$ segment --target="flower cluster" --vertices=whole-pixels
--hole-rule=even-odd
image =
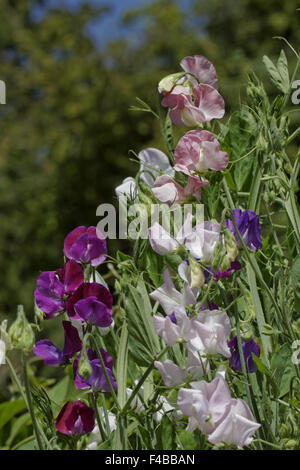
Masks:
[[[229,315],[204,294],[204,289],[209,284],[224,280],[243,268],[238,258],[239,249],[245,245],[253,251],[261,248],[259,216],[251,211],[237,208],[231,212],[232,218],[226,218],[226,208],[220,224],[214,220],[206,220],[193,226],[193,217],[191,213],[185,214],[185,221],[174,236],[156,221],[148,230],[148,238],[153,251],[160,256],[175,254],[183,259],[175,272],[179,289],[175,287],[169,268],[164,270],[162,286],[151,293],[151,297],[160,304],[165,315],[157,314],[153,317],[154,329],[168,347],[172,347],[177,343],[181,344],[181,363],[168,359],[154,363],[167,387],[179,387],[178,409],[189,418],[188,430],[200,429],[212,444],[224,443],[241,448],[250,444],[253,435],[260,426],[255,420],[249,407],[242,399],[233,398],[225,379],[224,362],[228,364],[231,370],[238,372],[242,370],[237,337],[230,339],[232,327]],[[224,101],[217,89],[217,76],[214,66],[203,56],[185,57],[180,64],[183,70],[164,78],[159,84],[159,91],[163,96],[162,105],[168,108],[171,121],[178,126],[194,126],[198,129],[187,131],[177,144],[174,153],[174,165],[160,150],[146,149],[138,155],[140,162],[140,178],[149,188],[156,199],[171,208],[186,201],[197,202],[209,183],[211,172],[221,172],[227,168],[229,161],[228,153],[223,150],[215,135],[202,127],[205,123],[224,116]],[[254,372],[256,368],[251,354],[260,355],[260,347],[252,340],[241,343],[247,372]],[[139,184],[134,180],[127,179],[116,189],[117,195],[127,197],[134,192],[137,198],[139,193]],[[218,355],[222,357],[222,365],[212,380]]]
[[[85,347],[89,340],[88,334],[94,327],[99,335],[104,334],[113,323],[112,312],[113,298],[107,287],[96,280],[102,280],[95,268],[106,259],[107,251],[106,242],[102,234],[94,227],[79,226],[68,234],[64,242],[64,252],[66,259],[65,266],[54,271],[42,272],[38,278],[35,298],[37,306],[43,313],[45,319],[50,319],[59,315],[63,315],[67,318],[61,322],[64,332],[64,346],[62,351],[48,339],[42,339],[36,343],[33,351],[35,355],[43,359],[45,364],[54,366],[65,365],[73,363],[74,383],[77,390],[86,389],[96,392],[110,392],[110,385],[117,391],[117,386],[113,373],[114,361],[107,351],[101,348],[93,349]],[[67,402],[58,416],[56,426],[58,431],[65,434],[81,434],[90,433],[94,427],[94,410],[78,400],[74,404]],[[110,379],[109,385],[106,376]]]

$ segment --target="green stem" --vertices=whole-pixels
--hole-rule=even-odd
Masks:
[[[98,407],[97,402],[97,395],[94,393],[92,393],[91,396],[91,400],[95,413],[97,423],[101,437],[102,441],[105,441],[106,439],[107,438],[103,428],[102,421],[100,416]]]
[[[43,447],[38,428],[36,418],[34,412],[31,395],[29,382],[27,370],[27,366],[25,356],[23,352],[21,352],[21,360],[23,372],[25,391],[26,396],[27,400],[28,409],[31,417],[33,428],[36,439],[39,449],[40,450],[44,450]]]
[[[138,392],[141,387],[153,369],[154,367],[154,362],[159,360],[167,351],[168,349],[168,345],[164,350],[159,353],[151,363],[146,370],[137,384],[121,412],[123,414],[125,414]]]

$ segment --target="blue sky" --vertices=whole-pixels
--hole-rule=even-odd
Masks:
[[[95,19],[88,27],[88,33],[99,45],[104,44],[108,41],[114,39],[118,39],[124,37],[133,37],[139,34],[139,30],[143,26],[138,24],[134,30],[131,25],[129,28],[121,25],[122,14],[128,10],[145,6],[154,0],[88,0],[88,3],[97,6],[107,6],[111,7],[110,11],[103,15],[100,20]],[[48,0],[47,4],[48,8],[59,7],[64,5],[70,8],[71,10],[78,7],[85,0]],[[44,10],[36,7],[33,12],[33,16],[38,20],[45,14]],[[178,4],[183,8],[189,8],[193,0],[177,0]]]

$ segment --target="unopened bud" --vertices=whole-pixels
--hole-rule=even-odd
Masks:
[[[19,305],[17,312],[17,318],[10,328],[8,334],[13,348],[19,349],[26,353],[30,352],[34,348],[35,342],[35,336],[30,324],[27,319],[24,310],[23,305]]]
[[[191,286],[189,286],[193,289],[202,287],[205,282],[205,277],[202,269],[198,262],[193,258],[189,258],[189,260],[191,271]]]
[[[165,93],[167,93],[171,91],[174,86],[175,86],[179,79],[185,76],[187,74],[184,72],[181,72],[177,73],[171,74],[165,77],[159,82],[158,89],[159,93],[167,92]]]
[[[225,244],[227,255],[227,259],[228,257],[229,262],[233,262],[236,258],[238,254],[238,247],[234,236],[233,233],[226,229],[225,228],[224,233]]]
[[[85,348],[82,349],[81,357],[79,361],[78,370],[79,375],[83,377],[83,378],[87,380],[91,376],[92,372],[92,370],[89,359],[86,352]]]

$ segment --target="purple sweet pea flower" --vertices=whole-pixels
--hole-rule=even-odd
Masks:
[[[213,270],[211,266],[206,266],[206,268],[204,271],[204,275],[206,279],[205,282],[206,284],[210,279],[213,274],[213,277],[214,281],[218,281],[222,278],[226,278],[230,277],[233,272],[234,271],[242,269],[242,267],[239,261],[235,260],[235,261],[231,262],[230,267],[231,268],[223,272],[219,269],[217,273]]]
[[[112,321],[112,305],[113,301],[112,296],[107,288],[100,284],[96,283],[85,283],[80,285],[78,289],[74,293],[67,302],[67,313],[72,320],[80,321],[84,321],[90,324],[94,324],[100,327],[107,327],[111,325]]]
[[[106,241],[102,233],[97,228],[92,226],[87,228],[84,226],[79,226],[69,233],[65,239],[64,244],[64,250],[66,257],[85,264],[90,262],[93,267],[100,265],[105,260],[107,252]]]
[[[92,372],[91,376],[87,379],[85,379],[79,374],[78,369],[79,362],[81,355],[77,356],[73,364],[74,376],[74,382],[77,389],[87,389],[91,388],[95,392],[101,391],[110,392],[109,386],[106,380],[97,352],[91,349],[87,349],[86,352],[91,366]],[[101,354],[104,362],[107,373],[114,390],[117,391],[117,384],[113,376],[113,359],[108,352],[103,349],[99,349]]]
[[[240,209],[233,209],[233,213],[236,224],[240,234],[243,240],[248,247],[253,250],[257,250],[262,247],[261,236],[261,229],[259,221],[259,217],[254,211],[248,210],[243,211]],[[241,246],[238,237],[235,231],[233,223],[231,219],[227,219],[226,222],[227,227],[234,235],[238,246]]]
[[[247,371],[251,373],[256,372],[257,368],[254,362],[252,356],[253,352],[258,358],[260,355],[260,346],[252,339],[248,341],[242,342],[242,347]],[[238,348],[238,343],[237,336],[233,337],[228,343],[231,353],[230,362],[230,366],[233,370],[242,371],[240,355]]]
[[[47,339],[43,340],[37,342],[33,351],[34,354],[42,358],[45,364],[47,364],[55,366],[67,363],[76,352],[80,351],[82,347],[82,343],[79,337],[78,330],[70,323],[72,322],[64,321],[62,323],[64,328],[65,338],[64,348],[65,349],[61,350],[54,345],[51,341]]]
[[[93,409],[89,407],[79,400],[72,403],[71,401],[67,402],[61,410],[56,420],[56,428],[60,433],[68,435],[88,434],[88,433],[92,432],[95,426],[95,414]]]
[[[84,274],[82,269],[75,261],[71,260],[65,264],[64,269],[59,269],[55,272],[44,272],[39,275],[37,282],[37,288],[34,293],[37,306],[45,313],[47,319],[57,316],[62,311],[65,309],[65,298],[76,290],[84,281]]]

